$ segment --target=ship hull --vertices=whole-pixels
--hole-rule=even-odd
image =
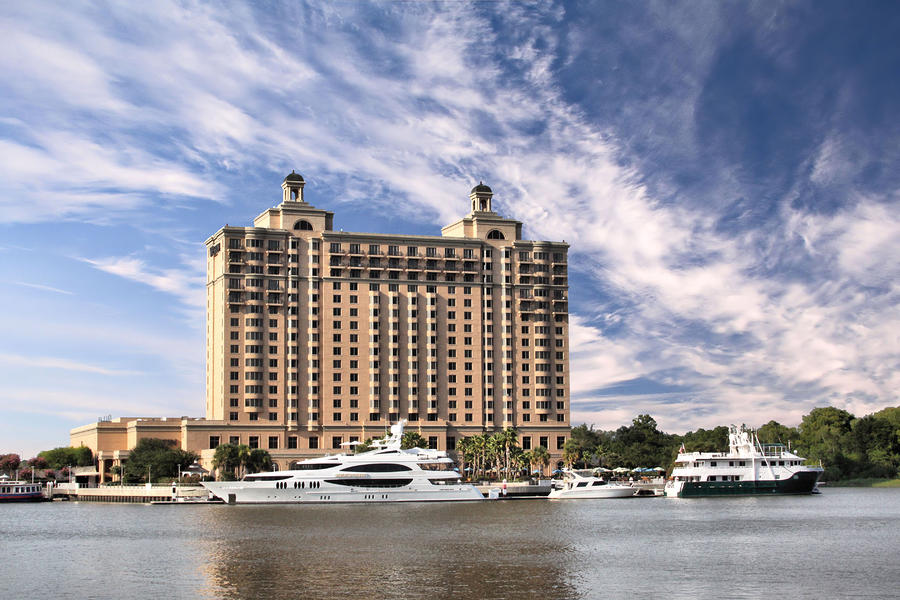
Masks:
[[[236,485],[241,482],[204,482],[203,484],[212,495],[230,504],[314,504],[359,503],[426,502],[469,501],[484,501],[484,496],[472,485],[447,486],[434,486],[430,489],[378,488],[358,489],[324,485],[320,488],[313,490],[277,489]]]
[[[817,482],[821,473],[820,471],[805,471],[796,473],[791,478],[779,480],[735,481],[678,482],[682,485],[680,489],[666,489],[666,495],[682,498],[701,497],[746,496],[799,495],[815,493]]]

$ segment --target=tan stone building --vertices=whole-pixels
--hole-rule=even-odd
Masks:
[[[239,443],[268,450],[281,467],[298,458],[338,451],[344,443],[381,435],[389,424],[403,418],[436,448],[452,450],[460,438],[515,426],[524,449],[543,445],[558,458],[569,433],[569,381],[567,243],[521,240],[522,224],[492,211],[492,189],[481,183],[471,190],[469,215],[442,229],[440,236],[402,235],[334,231],[334,213],[314,207],[304,200],[304,178],[293,172],[282,182],[282,203],[259,214],[250,227],[224,227],[207,240],[207,376],[206,419],[135,419],[94,424],[73,430],[71,440],[105,451],[104,429],[119,451],[132,447],[140,437],[171,437],[208,460],[219,443]],[[111,454],[104,466],[118,463]]]

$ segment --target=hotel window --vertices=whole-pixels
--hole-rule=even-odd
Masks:
[[[332,420],[337,422],[342,420],[342,416],[340,412],[334,412],[333,415]]]
[[[238,412],[230,412],[229,415],[229,420],[233,421],[237,421],[238,419]]]
[[[319,445],[319,440],[317,436],[311,436],[309,439],[309,449],[318,449]]]
[[[438,447],[438,440],[437,436],[429,436],[428,441],[428,448],[431,449],[436,450]]]
[[[240,437],[238,436],[231,436],[229,437],[229,441],[228,443],[232,445],[239,445],[240,443]]]
[[[287,448],[290,449],[297,449],[298,445],[297,440],[298,440],[297,436],[289,436],[287,439]]]
[[[525,450],[530,450],[531,448],[531,437],[529,436],[524,436],[522,439],[522,449]]]
[[[255,449],[259,447],[259,437],[257,436],[250,436],[249,439],[249,444],[248,444],[251,449]]]
[[[218,436],[210,436],[209,439],[209,447],[210,449],[214,449],[218,447],[220,443],[220,437]]]
[[[563,449],[565,444],[566,440],[565,436],[557,436],[557,443],[556,445],[558,450],[559,450]]]
[[[277,449],[278,447],[278,436],[269,436],[268,439],[268,448],[271,449]]]

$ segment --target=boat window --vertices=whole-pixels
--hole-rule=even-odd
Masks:
[[[408,485],[412,482],[412,478],[396,479],[388,479],[336,479],[326,480],[326,483],[343,486],[352,487],[379,488],[388,488],[403,487]]]
[[[586,487],[588,483],[589,482],[578,482],[577,486],[575,487]]]
[[[711,467],[713,467],[717,466],[717,462],[715,461],[711,461],[710,464]]]
[[[341,470],[344,472],[381,473],[388,472],[394,472],[409,471],[413,469],[405,465],[393,463],[368,463],[366,464],[352,465]]]
[[[299,463],[294,466],[293,470],[316,470],[327,469],[332,468],[339,465],[323,463]]]
[[[291,475],[247,475],[242,479],[245,481],[279,481],[291,478]]]
[[[448,462],[449,463],[435,462],[429,462],[427,463],[419,463],[419,467],[423,470],[434,471],[449,471],[453,470],[453,464]]]

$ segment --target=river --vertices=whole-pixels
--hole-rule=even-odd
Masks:
[[[818,496],[713,499],[515,500],[475,503],[303,506],[168,506],[55,502],[0,506],[0,553],[5,567],[0,592],[2,598],[381,598],[765,598],[896,598],[900,592],[900,489],[827,488]]]

